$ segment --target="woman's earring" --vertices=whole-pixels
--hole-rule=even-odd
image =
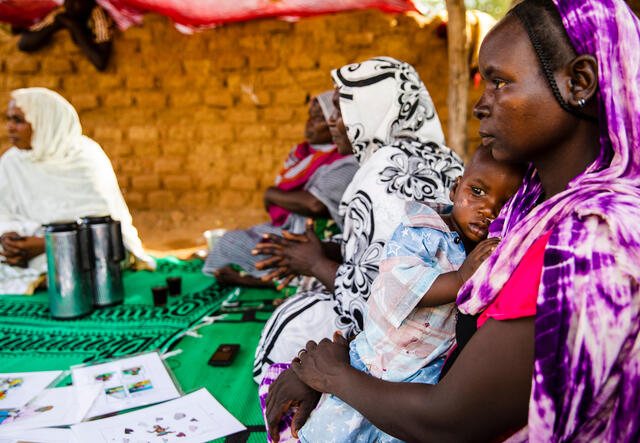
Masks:
[[[577,103],[578,107],[584,107],[586,103],[586,100],[583,98],[581,98],[577,100]]]

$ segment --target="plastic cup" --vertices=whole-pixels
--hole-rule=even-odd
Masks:
[[[165,306],[167,302],[168,289],[167,286],[158,286],[152,288],[153,300],[155,306],[160,307]]]
[[[168,289],[169,295],[174,296],[182,295],[181,294],[181,277],[177,276],[173,276],[175,277],[170,277],[166,278],[166,281]]]

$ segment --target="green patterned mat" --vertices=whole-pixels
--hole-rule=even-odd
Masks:
[[[37,356],[47,361],[56,360],[72,354],[75,363],[111,358],[156,349],[165,350],[186,330],[203,317],[219,309],[223,300],[233,293],[233,288],[222,288],[216,284],[215,280],[200,273],[202,261],[182,262],[175,260],[160,260],[156,271],[125,272],[124,278],[126,302],[122,305],[100,309],[81,319],[61,321],[51,318],[48,309],[48,298],[46,292],[39,292],[32,296],[0,295],[0,362],[3,369],[12,366],[11,361],[22,361]],[[178,297],[170,297],[166,307],[153,307],[150,288],[163,283],[167,276],[182,276],[183,287],[189,291]],[[31,370],[45,369],[38,367]]]

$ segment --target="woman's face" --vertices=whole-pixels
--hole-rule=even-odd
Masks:
[[[321,107],[317,100],[313,99],[311,102],[309,109],[309,115],[305,129],[305,136],[308,142],[314,144],[322,144],[331,142],[332,138],[328,125]]]
[[[485,91],[473,110],[474,116],[480,120],[479,132],[482,138],[482,144],[490,148],[495,159],[501,161],[533,162],[547,151],[565,140],[568,135],[575,129],[576,119],[562,109],[555,99],[543,72],[534,49],[523,26],[515,16],[507,16],[487,35],[480,50],[479,61],[480,72],[485,81]],[[568,77],[557,72],[555,76],[561,92],[565,98],[568,94]]]
[[[7,123],[6,123],[8,135],[10,142],[19,149],[28,150],[32,149],[31,144],[32,132],[32,128],[30,123],[26,121],[23,111],[16,105],[14,100],[10,100],[7,113]]]
[[[338,152],[342,155],[348,155],[353,153],[353,149],[350,141],[347,135],[347,132],[341,114],[339,100],[339,91],[336,87],[333,97],[334,111],[328,122],[329,128],[333,142],[336,144]]]

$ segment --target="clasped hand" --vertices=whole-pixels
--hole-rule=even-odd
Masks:
[[[261,278],[265,281],[277,279],[283,280],[276,289],[281,290],[297,275],[313,275],[313,267],[324,258],[322,243],[313,230],[313,221],[308,219],[306,225],[305,234],[293,234],[287,231],[282,231],[283,237],[269,233],[263,237],[263,241],[252,250],[252,255],[271,255],[272,257],[260,261],[255,265],[257,269],[273,269],[273,271]]]
[[[3,250],[0,254],[6,258],[5,263],[14,266],[27,267],[29,262],[32,258],[45,252],[45,248],[44,239],[40,237],[30,236],[23,237],[15,232],[8,232],[0,236],[0,240]]]
[[[329,392],[333,377],[339,377],[341,369],[349,366],[349,347],[348,342],[340,333],[336,331],[333,341],[325,338],[317,344],[313,341],[308,342],[306,346],[292,362],[291,367],[282,373],[270,387],[269,393],[266,399],[266,414],[269,433],[274,443],[279,442],[279,424],[284,414],[293,406],[299,407],[292,420],[292,435],[297,438],[297,432],[306,422],[319,400],[321,392]]]

